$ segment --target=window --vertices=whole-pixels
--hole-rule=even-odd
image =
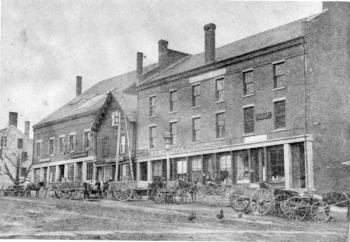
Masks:
[[[243,94],[245,95],[249,95],[254,94],[254,86],[253,71],[248,71],[243,73]]]
[[[130,181],[131,179],[130,164],[125,164],[121,165],[121,181]]]
[[[254,107],[246,107],[248,108],[244,108],[244,133],[250,133],[254,132]]]
[[[69,138],[70,146],[70,150],[71,152],[75,151],[76,145],[76,138],[75,134],[70,134]]]
[[[41,141],[37,141],[36,146],[36,156],[39,157],[41,156]]]
[[[225,155],[220,155],[219,159],[220,165],[220,179],[225,185],[232,184],[232,171],[231,166],[232,168],[231,156],[227,154]]]
[[[149,114],[150,116],[154,116],[156,113],[156,96],[152,96],[151,98],[150,96],[150,107]]]
[[[271,180],[272,182],[276,182],[283,181],[284,177],[284,151],[283,146],[275,146],[277,147],[272,147],[268,150],[270,158]]]
[[[1,139],[0,143],[0,147],[7,147],[7,137],[6,136],[2,136]]]
[[[93,180],[93,164],[94,163],[90,162],[88,164],[87,162],[86,171],[86,180]]]
[[[170,94],[170,112],[176,111],[177,107],[177,91],[175,90],[173,91],[171,91]]]
[[[126,152],[126,136],[124,135],[121,136],[120,145],[120,154],[125,154]]]
[[[249,160],[248,155],[248,151],[246,150],[242,150],[244,151],[238,151],[234,153],[234,157],[236,169],[235,175],[236,177],[236,184],[246,184],[250,182]]]
[[[54,138],[50,138],[49,143],[49,155],[53,155],[54,153]]]
[[[171,122],[170,125],[170,127],[171,145],[173,145],[177,143],[177,129],[178,127],[177,122]]]
[[[59,138],[59,153],[61,153],[61,154],[65,152],[65,144],[64,140],[65,142],[65,138],[66,137],[62,136],[60,137]]]
[[[202,161],[201,157],[193,157],[191,161],[192,165],[191,163],[192,168],[191,177],[192,181],[198,181],[196,182],[202,181]]]
[[[84,134],[84,145],[85,149],[87,149],[91,147],[91,131],[85,131]]]
[[[22,152],[21,155],[21,161],[23,162],[27,161],[28,157],[26,156],[28,156],[27,152]]]
[[[187,176],[187,160],[178,160],[177,163],[177,177],[180,179],[185,180]]]
[[[215,95],[216,101],[223,101],[224,99],[224,79],[222,78],[223,79],[219,79],[215,81]]]
[[[152,170],[153,177],[161,177],[162,175],[162,165],[161,161],[154,161],[153,164],[153,172]]]
[[[217,113],[216,116],[216,138],[221,138],[225,136],[225,116],[224,118],[225,113]]]
[[[195,142],[199,141],[200,139],[200,119],[199,117],[197,118],[193,118],[192,121],[192,141]]]
[[[56,182],[56,176],[55,178],[56,174],[56,166],[51,166],[49,170],[49,181],[52,182]]]
[[[273,88],[278,88],[285,87],[285,77],[284,66],[284,62],[279,62],[281,63],[274,64],[273,67],[273,76],[274,80],[273,84]]]
[[[149,144],[151,149],[155,147],[155,143],[156,131],[156,126],[151,126],[153,127],[149,127]]]
[[[193,85],[192,88],[192,107],[196,107],[200,105],[200,86],[198,83],[197,85]]]
[[[70,181],[74,181],[74,164],[68,164],[68,180]]]
[[[285,110],[285,100],[281,100],[283,101],[278,101],[274,102],[274,107],[275,129],[284,128],[286,127]]]
[[[20,172],[21,175],[19,176],[25,177],[26,175],[27,169],[25,167],[21,167]]]
[[[102,140],[102,156],[105,157],[109,156],[109,137],[104,137]]]
[[[18,147],[20,149],[24,148],[23,147],[23,139],[22,138],[18,138],[17,148]]]
[[[117,127],[119,125],[120,113],[117,111],[113,111],[112,114],[112,127]]]

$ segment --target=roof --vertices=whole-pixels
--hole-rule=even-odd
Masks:
[[[104,104],[109,92],[111,92],[113,96],[119,103],[128,116],[132,120],[134,119],[137,107],[137,97],[132,90],[135,86],[136,80],[136,71],[132,71],[127,73],[110,78],[99,82],[63,106],[52,113],[35,125],[36,126],[74,116],[86,113],[91,113],[99,110]],[[152,64],[144,68],[145,71],[149,71],[157,66],[157,64]],[[124,92],[127,88],[128,92]]]
[[[243,55],[250,52],[264,48],[294,39],[303,36],[303,32],[302,23],[311,17],[308,17],[262,32],[217,48],[216,47],[215,61],[218,62],[227,59]],[[147,79],[141,84],[147,83],[170,76],[171,76],[204,66],[209,63],[205,63],[204,52],[198,54],[189,56],[184,58],[176,63],[170,66],[159,73],[155,76]]]

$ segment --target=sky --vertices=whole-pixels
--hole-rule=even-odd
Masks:
[[[1,0],[1,64],[0,87],[0,129],[8,125],[8,115],[10,111],[19,113],[18,128],[24,130],[24,121],[29,120],[32,126],[75,97],[75,82],[77,74],[83,77],[83,92],[99,81],[136,69],[136,51],[142,51],[146,57],[144,65],[158,62],[157,41],[161,39],[169,40],[169,48],[193,54],[204,52],[204,37],[203,26],[211,22],[216,24],[216,47],[220,46],[260,32],[322,11],[322,2],[243,2],[223,0],[217,1],[209,0],[82,0]]]

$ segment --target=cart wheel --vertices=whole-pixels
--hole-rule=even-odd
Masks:
[[[246,210],[249,206],[250,204],[250,200],[248,198],[244,198],[239,196],[231,195],[231,206],[234,211],[238,212],[242,212]]]
[[[253,210],[256,214],[261,215],[265,215],[270,211],[271,211],[274,199],[272,194],[269,190],[265,189],[257,189],[253,194],[250,200]]]
[[[318,202],[313,203],[311,207],[311,216],[314,221],[327,222],[330,218],[330,207],[326,202],[322,201],[318,201]]]
[[[74,193],[74,198],[72,199],[78,200],[83,199],[84,194],[83,191],[79,190],[76,190]]]
[[[158,191],[158,192],[154,194],[154,202],[158,204],[163,202],[164,200],[164,194]]]
[[[120,191],[111,191],[113,200],[119,201],[122,200],[123,196],[122,198],[122,192]]]
[[[282,217],[284,217],[285,216],[284,211],[284,204],[286,200],[289,200],[287,199],[291,197],[290,196],[286,194],[280,194],[276,196],[274,200],[274,210],[276,215]]]
[[[308,213],[308,209],[310,205],[302,198],[300,197],[292,197],[288,199],[287,199],[283,206],[283,209],[285,216],[292,220],[299,221],[303,220],[306,216]]]

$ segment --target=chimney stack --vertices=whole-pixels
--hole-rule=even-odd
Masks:
[[[137,52],[137,66],[136,71],[137,75],[141,75],[143,72],[143,53],[141,52]]]
[[[29,138],[30,126],[30,122],[29,121],[25,121],[25,128],[24,133],[27,138]]]
[[[80,76],[76,76],[76,96],[79,96],[81,94],[82,90],[82,77]]]
[[[205,38],[205,63],[207,63],[215,61],[215,33],[216,25],[212,23],[210,23],[204,26]]]
[[[164,40],[159,40],[158,43],[158,54],[159,56],[158,63],[161,70],[165,68],[168,64],[168,41]]]
[[[12,125],[16,127],[17,127],[18,115],[18,113],[16,112],[9,112],[9,126]]]

